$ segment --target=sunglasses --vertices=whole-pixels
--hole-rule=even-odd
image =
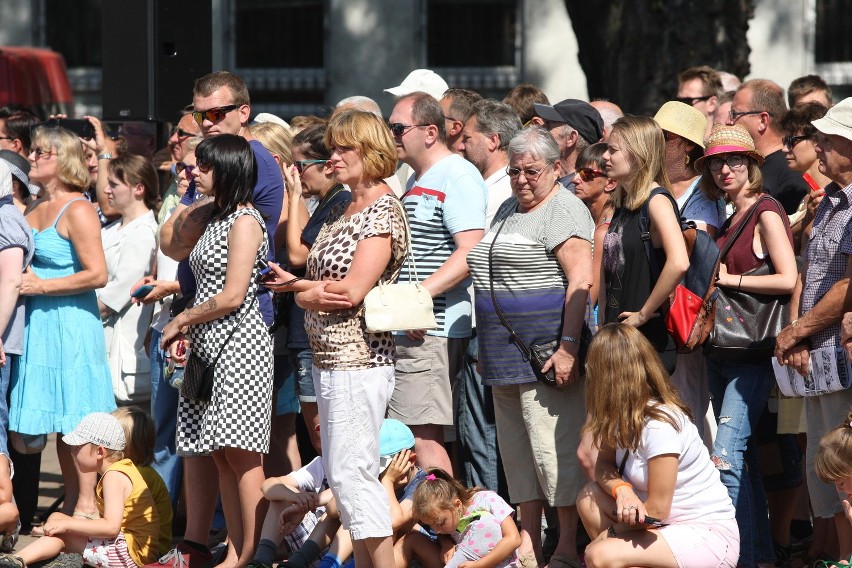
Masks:
[[[328,160],[316,159],[309,160],[300,160],[294,161],[294,165],[298,173],[301,174],[310,166],[316,164],[324,164],[328,162]]]
[[[506,171],[510,178],[518,178],[522,173],[528,182],[537,182],[543,173],[549,166],[546,166],[538,170],[532,169],[521,169],[507,166]]]
[[[708,96],[696,97],[677,97],[673,100],[692,106],[698,102],[709,100],[713,95],[706,95]]]
[[[208,162],[198,161],[196,166],[195,166],[199,171],[200,172],[205,174],[209,172],[213,167],[213,164]]]
[[[182,171],[186,170],[186,177],[191,180],[193,177],[193,170],[196,166],[186,164],[182,162],[177,162],[175,165],[175,169],[177,173],[184,172]]]
[[[49,150],[45,150],[39,147],[34,147],[32,150],[35,160],[39,160],[43,157],[48,157],[56,153]]]
[[[732,109],[729,112],[729,116],[730,122],[736,122],[740,117],[748,115],[757,115],[761,114],[765,112],[770,116],[774,116],[773,114],[766,111],[757,110],[747,111],[736,111]]]
[[[408,125],[400,123],[389,123],[388,125],[390,129],[392,134],[397,137],[401,137],[403,135],[409,130],[413,128],[420,127],[432,126],[428,124],[420,124]]]
[[[810,136],[802,135],[790,135],[782,137],[782,142],[784,146],[790,150],[792,150],[798,142],[810,139]]]
[[[197,134],[186,131],[180,128],[177,128],[175,132],[179,138],[197,137],[198,135]],[[209,112],[211,111],[206,111]]]
[[[232,104],[227,106],[216,107],[203,111],[193,111],[192,116],[197,124],[201,125],[205,119],[208,121],[215,123],[220,121],[225,117],[227,113],[239,108],[242,105]]]
[[[731,169],[736,169],[742,167],[747,162],[747,158],[745,156],[734,154],[735,155],[730,155],[724,158],[713,158],[709,159],[708,163],[710,171],[720,171],[725,163]]]
[[[602,171],[590,168],[579,168],[576,173],[580,178],[584,182],[589,182],[593,181],[596,177],[606,177],[606,174]]]

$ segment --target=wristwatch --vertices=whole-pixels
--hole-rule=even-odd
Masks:
[[[562,336],[560,337],[560,341],[578,344],[579,343],[579,339],[572,336],[569,336],[565,335],[567,336]]]
[[[98,160],[109,160],[113,159],[113,154],[109,152],[105,152],[107,153],[99,154],[97,157]]]

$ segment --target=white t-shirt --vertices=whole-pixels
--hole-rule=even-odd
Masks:
[[[669,517],[662,520],[668,523],[696,520],[714,520],[735,518],[735,510],[726,488],[721,482],[719,473],[713,464],[694,424],[680,411],[665,406],[666,411],[675,418],[680,427],[680,432],[667,422],[647,419],[643,429],[638,449],[628,457],[623,477],[632,484],[635,492],[643,501],[647,499],[648,479],[648,460],[654,457],[667,454],[676,454],[678,458],[678,469],[674,494]],[[625,451],[619,448],[616,452],[616,464],[620,464]]]
[[[321,457],[318,456],[306,465],[299,469],[288,474],[296,483],[301,492],[320,492],[327,488],[326,481],[326,476]]]

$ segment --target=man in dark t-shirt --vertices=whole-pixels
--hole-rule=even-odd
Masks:
[[[772,81],[764,79],[752,79],[739,86],[732,102],[728,125],[739,124],[745,128],[754,140],[756,149],[765,157],[765,162],[761,169],[763,175],[764,189],[781,203],[788,215],[795,213],[804,197],[808,194],[809,188],[801,174],[790,169],[787,164],[783,148],[780,120],[787,110],[782,88]]]

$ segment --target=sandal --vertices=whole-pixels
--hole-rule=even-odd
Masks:
[[[583,564],[579,558],[571,558],[559,555],[555,555],[551,557],[547,568],[583,568]]]
[[[6,553],[2,553],[0,556],[0,568],[26,568],[26,565],[22,559],[12,554]]]
[[[518,566],[521,568],[538,568],[537,560],[535,554],[528,555],[523,555],[525,556],[518,555],[517,560]]]
[[[91,513],[87,513],[80,511],[74,511],[71,517],[84,519],[89,520],[96,520],[100,518],[100,514],[97,512]]]

